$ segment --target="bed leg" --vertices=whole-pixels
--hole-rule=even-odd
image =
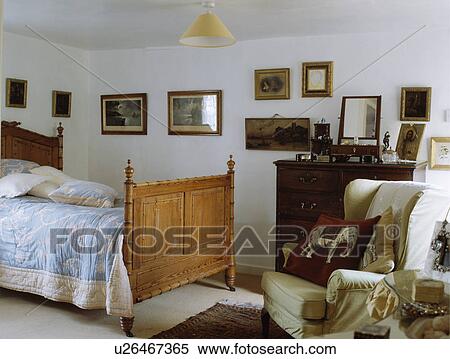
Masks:
[[[231,265],[226,269],[225,276],[225,281],[230,291],[234,292],[236,289],[235,290],[236,273],[236,269],[235,265]]]
[[[134,322],[134,318],[120,317],[120,324],[121,328],[128,338],[129,337],[134,337],[132,330]]]

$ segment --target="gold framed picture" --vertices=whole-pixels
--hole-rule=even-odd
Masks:
[[[417,161],[417,158],[425,128],[425,124],[402,124],[399,133],[396,150],[400,159],[402,160]]]
[[[276,69],[265,69],[255,70],[254,80],[255,82],[255,100],[285,100],[290,99],[290,68],[278,68]]]
[[[11,78],[6,78],[6,107],[21,108],[27,108],[27,95],[28,81],[26,80],[15,79]]]
[[[430,154],[431,158],[430,165],[431,169],[440,170],[450,170],[450,137],[432,137],[431,140],[431,149]]]
[[[176,91],[168,92],[168,135],[215,135],[220,136],[222,133],[222,90],[207,90],[205,91]]]
[[[101,95],[101,121],[102,135],[147,135],[147,93],[138,93],[136,94],[106,95]]]
[[[302,73],[303,77],[302,84],[302,97],[333,97],[333,62],[304,62],[303,65],[303,69]]]
[[[71,110],[72,94],[71,92],[67,92],[54,90],[52,93],[52,116],[56,117],[71,118]]]
[[[431,97],[432,87],[403,87],[401,90],[401,110],[400,117],[401,121],[430,121],[431,105]]]

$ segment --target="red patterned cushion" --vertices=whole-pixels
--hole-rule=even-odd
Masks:
[[[358,269],[360,261],[372,236],[374,230],[374,226],[379,222],[380,216],[370,219],[359,221],[348,221],[324,215],[321,215],[310,233],[308,240],[304,243],[298,245],[288,259],[284,271],[289,273],[308,280],[325,287],[330,276],[336,269]]]

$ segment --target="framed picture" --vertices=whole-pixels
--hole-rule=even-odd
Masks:
[[[222,90],[208,90],[206,91],[186,91],[168,92],[168,135],[222,135]]]
[[[67,118],[71,117],[71,112],[72,92],[54,91],[52,93],[52,117],[63,117]]]
[[[255,84],[255,100],[283,100],[290,99],[290,68],[280,68],[278,69],[269,69],[255,70],[255,74],[254,78]]]
[[[307,62],[303,64],[303,68],[302,75],[303,73],[302,90],[302,97],[333,97],[333,62]]]
[[[401,90],[401,110],[400,119],[403,121],[430,121],[431,103],[431,87],[403,87]]]
[[[147,93],[140,93],[136,94],[112,95],[101,95],[101,115],[102,135],[147,135]]]
[[[295,151],[300,152],[306,152],[310,151],[310,122],[309,118],[300,118],[296,119],[290,118],[248,118],[245,120],[246,134],[246,149],[251,150]]]
[[[450,137],[432,137],[431,140],[431,159],[430,163],[431,169],[442,170],[450,170]]]
[[[6,107],[21,108],[27,108],[27,95],[28,81],[24,80],[8,78],[6,80]]]
[[[403,160],[416,161],[425,128],[425,124],[403,124],[400,129],[399,135],[398,137],[396,150],[400,159]]]

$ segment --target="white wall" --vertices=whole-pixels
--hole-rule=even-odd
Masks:
[[[236,220],[238,225],[251,224],[267,239],[265,234],[275,221],[275,173],[274,160],[292,157],[295,153],[254,151],[245,150],[244,117],[268,117],[278,113],[286,117],[302,115],[317,120],[323,117],[330,121],[336,139],[341,100],[343,95],[382,95],[382,131],[390,130],[394,144],[401,124],[399,117],[400,87],[405,86],[433,86],[432,121],[427,125],[426,138],[422,146],[420,157],[426,159],[430,136],[450,136],[450,123],[443,122],[445,109],[450,107],[450,68],[447,63],[450,56],[450,30],[446,28],[427,28],[384,57],[359,76],[341,88],[339,86],[406,37],[409,33],[387,33],[275,39],[242,42],[231,48],[208,50],[184,48],[170,48],[91,52],[90,65],[94,71],[118,90],[124,92],[149,92],[149,136],[101,136],[99,96],[116,92],[103,83],[91,78],[89,102],[90,135],[89,142],[89,177],[93,180],[104,182],[119,188],[123,180],[122,169],[127,158],[132,158],[138,180],[162,179],[224,172],[228,153],[234,153],[237,164],[236,205]],[[222,89],[224,93],[223,137],[167,136],[167,90]],[[307,112],[302,113],[321,99],[304,99],[300,97],[300,64],[304,61],[328,61],[335,61],[334,74],[335,94]],[[271,67],[290,67],[292,71],[292,99],[288,101],[255,101],[253,93],[253,69]],[[449,187],[450,172],[428,171],[428,181]],[[238,258],[240,264],[270,267],[273,263],[271,258]]]
[[[5,94],[2,98],[2,120],[22,122],[22,127],[50,136],[55,136],[58,123],[62,122],[65,129],[64,138],[65,143],[64,166],[67,173],[82,178],[88,178],[88,145],[89,133],[87,100],[88,96],[88,75],[82,70],[69,58],[44,41],[5,32],[3,52],[3,71],[2,88],[5,89],[6,78],[10,77],[28,80],[28,104],[26,109],[5,108]],[[52,118],[52,90],[72,91],[72,118]],[[62,50],[79,61],[88,64],[88,52],[78,49],[62,46]]]

